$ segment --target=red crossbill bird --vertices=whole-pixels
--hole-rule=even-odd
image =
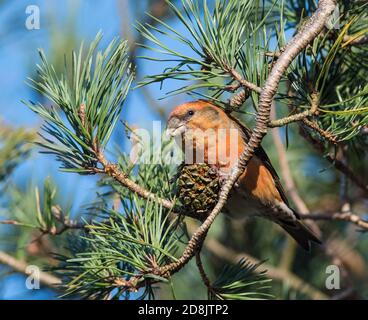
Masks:
[[[235,118],[228,114],[224,110],[208,101],[200,100],[177,106],[169,115],[167,126],[167,132],[178,140],[184,150],[187,164],[188,159],[187,154],[191,154],[193,163],[207,163],[212,167],[216,169],[222,182],[225,180],[245,149],[250,136],[251,132]],[[298,214],[291,208],[279,178],[264,149],[260,146],[249,161],[246,168],[233,187],[223,211],[231,216],[239,217],[248,216],[257,216],[266,218],[276,223],[286,231],[306,250],[310,250],[310,242],[322,243],[301,221]]]

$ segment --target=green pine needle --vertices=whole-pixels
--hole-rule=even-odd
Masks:
[[[80,173],[89,173],[89,168],[94,167],[96,162],[95,149],[96,145],[100,148],[106,147],[118,119],[131,84],[133,80],[133,76],[127,55],[128,49],[127,42],[116,39],[112,40],[104,51],[97,51],[97,49],[103,35],[99,32],[86,53],[82,44],[78,52],[72,52],[71,64],[65,63],[65,71],[61,74],[57,74],[53,66],[48,61],[43,51],[39,51],[41,63],[38,67],[39,80],[29,79],[29,84],[53,103],[51,107],[31,102],[24,102],[29,108],[43,118],[45,122],[43,129],[48,136],[39,144],[46,149],[45,153],[55,154],[62,163],[63,169]]]
[[[257,270],[263,263],[253,264],[245,260],[241,260],[236,265],[226,265],[223,269],[221,273],[212,285],[213,291],[209,293],[209,298],[215,300],[244,300],[267,299],[274,297],[266,291],[270,288],[270,282],[273,280],[266,278],[266,271],[258,272]]]

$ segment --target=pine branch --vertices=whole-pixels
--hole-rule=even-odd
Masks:
[[[272,133],[273,139],[277,153],[279,163],[281,171],[281,175],[285,184],[285,188],[287,193],[290,197],[292,201],[295,205],[297,209],[298,213],[305,214],[310,212],[306,205],[304,201],[300,196],[298,192],[292,175],[287,157],[286,151],[282,141],[279,128],[276,127],[272,129]],[[275,107],[276,109],[275,103],[271,111],[271,116],[272,122],[276,117],[276,112]]]
[[[362,229],[364,232],[364,230],[368,230],[368,221],[363,219],[350,211],[346,212],[325,213],[321,214],[316,213],[312,214],[309,214],[301,216],[302,219],[309,220],[319,220],[342,221],[349,222],[356,225]]]
[[[130,179],[125,173],[120,170],[118,166],[107,161],[104,155],[101,150],[96,150],[96,156],[101,165],[102,165],[103,169],[94,168],[93,170],[97,173],[102,173],[107,175],[113,178],[125,187],[126,187],[133,192],[146,199],[150,199],[155,201],[164,207],[170,210],[174,209],[174,202],[169,201],[165,199],[159,197],[155,194],[145,189]]]
[[[313,116],[318,112],[319,100],[318,94],[315,92],[311,94],[311,98],[312,102],[310,108],[305,111],[280,119],[270,121],[268,125],[271,128],[280,127],[293,122],[301,121],[309,117]]]
[[[40,231],[40,238],[47,234],[53,236],[60,235],[69,230],[83,229],[85,225],[85,222],[77,220],[71,219],[69,212],[65,211],[58,205],[57,192],[57,188],[49,178],[46,178],[41,190],[37,187],[32,187],[24,191],[20,191],[13,187],[9,189],[11,197],[9,198],[8,209],[4,212],[8,218],[5,220],[0,220],[0,224],[9,225],[13,225],[26,228],[32,231]]]
[[[236,69],[232,68],[229,66],[225,66],[224,70],[230,74],[238,83],[247,89],[248,89],[260,94],[262,90],[262,88],[250,82],[245,79],[238,73]]]
[[[368,192],[368,183],[365,183],[348,165],[336,158],[333,154],[329,153],[325,154],[326,150],[324,145],[322,141],[316,139],[309,134],[304,128],[300,126],[299,128],[299,132],[302,137],[312,145],[315,150],[324,155],[325,159],[333,165],[337,170],[341,172],[349,178],[354,184],[360,188],[366,193]]]
[[[117,164],[110,163],[105,157],[101,150],[96,150],[96,156],[99,162],[102,166],[102,169],[98,168],[94,168],[92,169],[95,173],[104,174],[114,179],[118,182],[123,186],[127,188],[141,197],[145,199],[150,199],[158,203],[170,211],[170,216],[180,215],[187,216],[201,221],[204,218],[194,213],[185,211],[175,212],[175,202],[160,197],[144,188],[129,178],[127,174],[122,171]]]
[[[327,131],[322,129],[318,124],[316,121],[312,121],[306,118],[304,118],[300,121],[302,121],[304,125],[305,125],[311,129],[316,132],[323,138],[327,141],[331,142],[334,146],[335,145],[338,143],[338,138],[330,132]]]
[[[204,269],[200,254],[200,251],[198,251],[195,256],[196,260],[196,264],[201,277],[202,281],[205,285],[207,288],[208,294],[215,295],[216,295],[216,291],[213,287],[209,278]]]
[[[316,222],[317,219],[309,218],[316,215],[310,213],[309,209],[299,193],[294,181],[286,154],[286,150],[282,142],[279,128],[274,128],[272,131],[273,138],[277,153],[281,170],[281,175],[285,183],[286,191],[295,205],[298,213],[300,214],[301,218],[306,220],[308,225],[314,232],[314,233],[320,237],[322,233]],[[335,264],[338,262],[341,269],[347,271],[346,264],[343,263],[341,259],[339,250],[333,247],[333,243],[330,241],[325,241],[324,245],[321,248],[327,256],[331,257],[332,263]],[[280,262],[280,267],[288,266],[290,269],[292,261],[295,257],[296,251],[295,242],[291,242],[290,238],[289,240],[287,249],[283,253]],[[275,106],[272,107],[271,114],[271,118],[275,118]]]
[[[259,94],[261,93],[262,89],[262,88],[244,79],[236,69],[229,66],[226,66],[224,70],[225,72],[229,73],[234,80],[238,82],[238,85],[234,87],[228,87],[224,89],[231,91],[238,89],[239,87],[243,87],[243,90],[233,95],[232,96],[229,103],[231,107],[239,107],[248,99],[249,95],[250,95],[249,90],[251,90]]]
[[[258,52],[258,48],[253,47],[253,40],[257,39],[261,46],[267,47],[270,39],[265,39],[262,27],[267,16],[271,14],[272,8],[264,11],[258,10],[257,2],[240,0],[234,1],[219,1],[214,4],[213,9],[205,1],[200,9],[199,1],[182,1],[182,12],[173,3],[168,2],[172,11],[182,25],[190,33],[191,37],[187,38],[162,21],[154,17],[150,16],[155,22],[155,26],[148,24],[138,24],[138,30],[146,39],[152,42],[155,46],[141,45],[142,47],[166,56],[162,58],[144,57],[145,59],[164,62],[175,62],[175,66],[167,68],[162,74],[150,75],[138,85],[142,86],[155,82],[162,83],[169,78],[182,81],[196,81],[191,85],[186,85],[179,89],[169,92],[170,95],[185,92],[202,93],[196,90],[207,89],[219,93],[234,90],[234,85],[226,83],[228,81],[233,82],[237,76],[238,80],[243,79],[239,84],[259,91],[259,87],[251,81],[244,80],[236,69],[250,76],[259,82],[263,80],[257,78],[255,70],[256,66],[265,65],[265,56],[253,55],[252,60],[244,56],[241,51],[245,48]],[[169,48],[155,33],[156,31],[168,38],[187,47],[193,53],[192,57],[175,49]],[[194,66],[198,66],[201,70],[195,70]],[[205,96],[212,100],[216,97]],[[258,73],[263,75],[263,71]],[[197,80],[202,80],[200,84]]]
[[[263,291],[270,288],[266,284],[271,280],[266,278],[265,277],[266,269],[259,273],[255,272],[262,264],[262,262],[254,264],[245,259],[241,259],[238,261],[224,267],[222,271],[214,282],[212,284],[204,269],[200,254],[202,247],[195,254],[197,268],[198,268],[202,281],[208,289],[208,297],[213,300],[217,299],[222,300],[226,299],[241,300],[262,299],[267,298],[271,298],[272,296]],[[194,229],[191,224],[189,229]]]
[[[302,112],[276,120],[276,119],[269,121],[268,127],[272,128],[284,126],[291,123],[300,121],[307,126],[319,134],[320,136],[329,141],[333,144],[337,145],[337,137],[329,132],[326,131],[319,127],[318,122],[309,120],[308,118],[314,116],[318,116],[319,112],[318,109],[319,105],[319,97],[317,92],[312,92],[311,97],[311,104],[310,108]],[[290,105],[289,108],[290,110]]]
[[[122,213],[105,208],[107,217],[100,222],[87,223],[85,227],[86,232],[73,243],[71,257],[60,256],[61,264],[55,270],[66,278],[65,285],[65,296],[76,294],[85,297],[94,298],[105,297],[109,295],[119,297],[136,291],[140,288],[146,288],[141,294],[142,298],[153,296],[152,285],[158,282],[168,282],[165,278],[152,273],[151,270],[175,260],[174,254],[180,237],[176,233],[178,225],[178,220],[169,221],[166,209],[150,199],[143,200],[132,192],[122,204]],[[116,288],[120,290],[114,292]]]
[[[75,220],[70,219],[70,217],[64,215],[64,214],[60,206],[52,206],[51,211],[56,220],[60,222],[61,226],[60,228],[54,228],[50,230],[42,230],[43,233],[48,233],[52,235],[59,235],[68,230],[75,229],[81,229],[85,228],[86,222],[83,222]]]
[[[346,46],[351,45],[349,46],[363,45],[368,43],[368,34],[360,36],[356,36],[348,35],[344,36],[343,40],[344,42],[343,46]]]
[[[0,251],[0,264],[1,264],[5,265],[18,272],[26,275],[27,276],[32,275],[31,271],[27,271],[28,266],[29,266],[26,262],[22,261],[16,259],[10,255],[2,251]],[[44,285],[53,289],[58,289],[61,284],[61,279],[58,278],[48,273],[41,271],[38,273],[39,277],[39,281]]]
[[[107,145],[117,121],[130,86],[133,80],[133,76],[127,56],[127,46],[126,41],[113,40],[104,52],[96,52],[102,36],[99,32],[91,44],[84,59],[81,58],[85,53],[82,45],[77,55],[74,51],[71,65],[67,65],[66,69],[70,69],[71,77],[67,74],[57,74],[53,67],[48,61],[42,50],[39,51],[42,63],[38,67],[40,80],[29,79],[30,85],[58,106],[64,114],[68,123],[66,125],[55,107],[47,107],[31,102],[24,102],[29,108],[45,120],[44,131],[55,140],[45,137],[39,144],[46,149],[46,153],[54,154],[62,162],[64,171],[92,174],[97,160],[92,148],[95,144],[102,148]]]
[[[285,283],[295,290],[307,295],[313,299],[320,300],[325,300],[329,297],[324,293],[311,285],[305,281],[295,274],[289,271],[284,269],[280,269],[271,265],[267,263],[263,262],[261,267],[268,271],[267,272],[268,277]],[[241,260],[244,259],[254,264],[259,264],[260,262],[258,259],[246,253],[240,253],[236,252],[230,248],[222,244],[215,239],[209,238],[205,243],[205,248],[218,258],[226,261],[230,263],[237,263]]]
[[[56,221],[57,221],[61,224],[58,227],[54,225],[46,227],[44,226],[32,226],[41,232],[41,237],[47,234],[55,236],[62,234],[68,230],[79,229],[84,229],[87,223],[71,219],[67,216],[65,216],[61,208],[57,205],[52,205],[51,210],[52,214]],[[6,225],[25,226],[31,226],[24,222],[15,220],[0,220],[0,224]]]
[[[363,46],[351,48],[344,46],[344,37],[350,32],[358,34],[364,31],[364,23],[366,19],[362,5],[343,7],[338,8],[344,12],[342,22],[343,27],[337,30],[327,29],[317,37],[310,44],[296,60],[287,76],[294,94],[293,99],[293,113],[300,110],[305,111],[304,107],[309,104],[310,92],[315,91],[319,92],[320,102],[318,109],[318,116],[313,119],[304,118],[302,121],[306,127],[326,140],[333,143],[344,141],[363,147],[364,143],[360,137],[361,128],[367,124],[366,107],[368,100],[366,80],[362,71],[366,63],[366,51]]]

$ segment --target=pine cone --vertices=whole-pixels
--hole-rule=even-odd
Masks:
[[[179,168],[178,181],[178,189],[177,196],[182,206],[181,210],[189,211],[190,213],[197,214],[201,216],[206,215],[212,210],[218,201],[219,197],[220,185],[217,173],[207,164],[192,164],[190,165],[183,165]]]

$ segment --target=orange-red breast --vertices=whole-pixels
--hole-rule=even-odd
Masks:
[[[167,125],[167,130],[170,135],[179,138],[186,155],[192,154],[193,163],[205,162],[216,168],[222,181],[227,177],[243,152],[250,137],[250,131],[236,119],[226,113],[219,107],[206,100],[199,100],[177,106],[170,114]],[[243,173],[239,178],[230,194],[224,210],[232,216],[241,216],[250,215],[264,217],[278,224],[285,230],[306,250],[310,250],[310,241],[320,243],[319,239],[299,220],[299,216],[290,206],[278,176],[269,159],[262,147],[258,147]]]

